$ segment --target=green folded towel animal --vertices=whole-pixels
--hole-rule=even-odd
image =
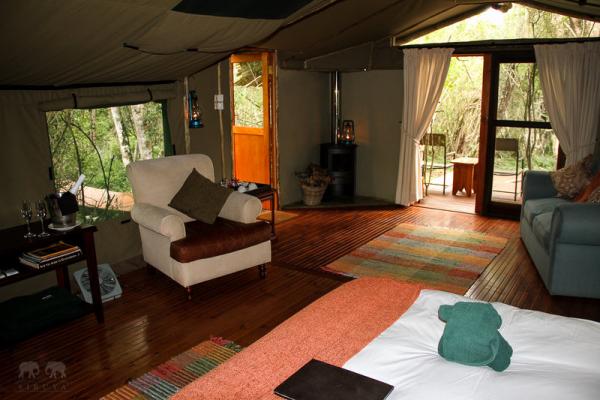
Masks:
[[[464,302],[459,302],[452,306],[448,305],[441,305],[438,312],[440,320],[447,322],[438,346],[438,352],[444,358],[450,361],[472,366],[488,366],[497,371],[504,371],[509,365],[513,351],[511,347],[498,331],[502,323],[501,317],[490,303]]]

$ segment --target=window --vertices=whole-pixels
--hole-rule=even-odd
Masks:
[[[129,182],[126,175],[126,166],[133,161],[163,157],[165,153],[165,142],[170,143],[163,127],[163,103],[150,102],[142,104],[92,109],[69,109],[46,113],[55,186],[58,192],[63,192],[69,189],[80,174],[85,174],[86,178],[78,196],[81,214],[87,222],[91,223],[118,217],[133,206],[133,199]]]
[[[263,66],[260,60],[254,61],[238,62],[232,63],[234,104],[234,125],[239,126],[263,128]]]
[[[506,12],[490,8],[476,15],[442,28],[413,40],[405,44],[421,44],[476,41],[485,40],[534,39],[581,38],[599,37],[600,33],[600,24],[594,21],[566,16],[514,3],[504,3]],[[395,39],[395,45],[404,44]]]
[[[551,127],[543,101],[537,65],[533,62],[519,61],[509,56],[496,57],[494,73],[497,78],[497,95],[493,97],[496,104],[495,118],[490,118],[490,125],[494,131],[493,172],[492,178],[491,201],[497,203],[509,203],[520,204],[522,200],[521,188],[524,170],[554,170],[557,163],[559,143]]]

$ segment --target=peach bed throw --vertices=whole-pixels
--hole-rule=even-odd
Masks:
[[[313,357],[335,365],[341,366],[399,318],[412,304],[419,295],[420,286],[384,278],[361,278],[345,284],[308,306],[256,342],[228,361],[182,389],[173,399],[278,399],[273,393],[273,389]]]

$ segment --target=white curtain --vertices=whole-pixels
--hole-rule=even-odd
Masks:
[[[403,110],[400,150],[400,156],[396,192],[396,203],[407,206],[423,198],[421,170],[421,157],[419,149],[419,143],[431,121],[439,100],[448,71],[452,53],[455,49],[404,49],[404,67],[403,71],[404,79]]]
[[[545,105],[554,131],[566,156],[566,165],[570,165],[580,160],[594,151],[595,143],[600,125],[600,42],[589,42],[552,45],[534,45],[537,64],[539,68],[541,85]]]

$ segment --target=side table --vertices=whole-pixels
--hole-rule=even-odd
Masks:
[[[85,225],[63,232],[49,230],[50,236],[42,238],[25,239],[26,225],[0,230],[0,257],[3,267],[11,267],[19,270],[18,274],[0,279],[0,287],[24,280],[40,274],[47,273],[54,270],[56,274],[58,285],[70,291],[70,283],[68,265],[84,260],[86,261],[90,282],[94,311],[98,322],[103,324],[104,318],[99,281],[94,236],[97,229],[94,225]],[[79,246],[83,254],[79,257],[62,262],[39,270],[19,263],[18,258],[22,253],[50,245],[60,241]]]
[[[475,168],[479,162],[477,158],[462,157],[449,161],[454,164],[452,194],[455,195],[459,191],[465,190],[467,196],[471,197],[474,187],[474,182],[476,178]]]
[[[256,197],[261,201],[269,201],[271,210],[271,222],[270,220],[271,228],[271,240],[276,239],[275,224],[275,203],[274,196],[275,192],[271,186],[266,184],[257,184],[258,188],[244,193]]]

